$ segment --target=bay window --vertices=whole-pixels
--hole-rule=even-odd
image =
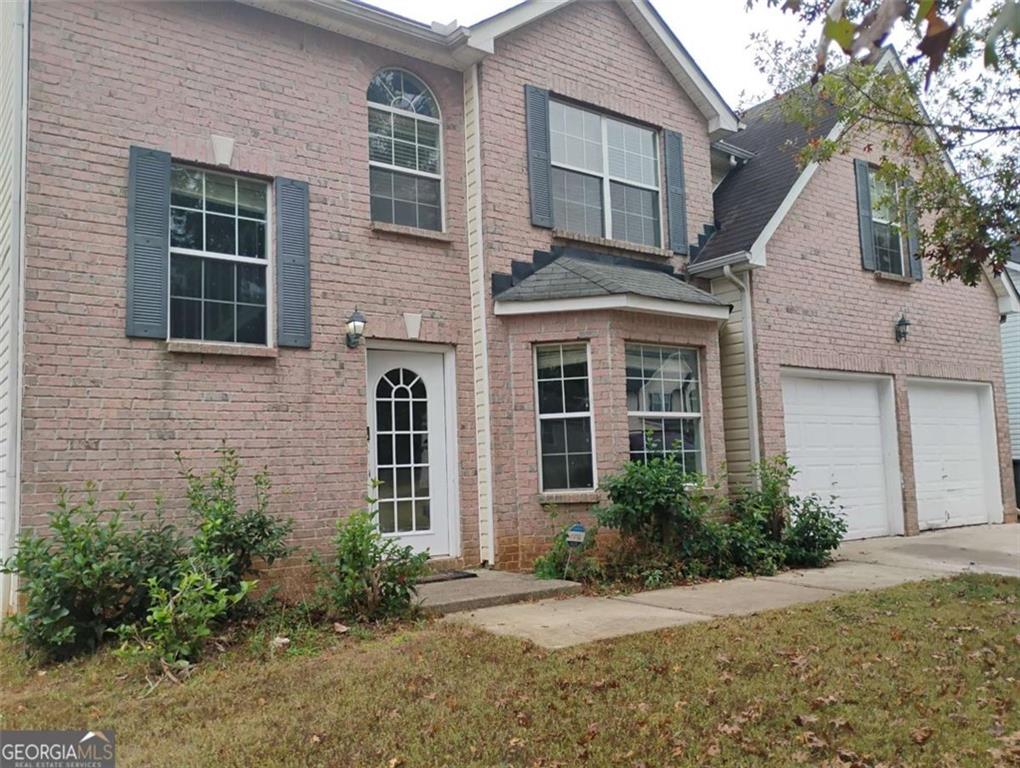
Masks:
[[[698,352],[691,349],[643,344],[627,344],[626,349],[626,383],[628,406],[628,425],[631,461],[644,461],[657,456],[673,455],[687,472],[703,472],[701,405]]]

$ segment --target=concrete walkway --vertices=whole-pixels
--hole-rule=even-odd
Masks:
[[[620,597],[575,597],[493,607],[449,616],[445,620],[469,623],[497,634],[521,637],[547,648],[560,648],[572,645],[729,616],[744,615],[832,598],[845,593],[885,588],[908,582],[967,572],[997,573],[1020,577],[1020,525],[985,526],[930,532],[914,537],[893,537],[844,543],[837,555],[837,561],[827,568],[784,572],[773,577],[745,578],[644,592]]]

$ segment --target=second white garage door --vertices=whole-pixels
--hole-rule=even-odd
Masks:
[[[1002,506],[991,392],[989,385],[960,384],[935,380],[909,381],[908,388],[919,527],[925,529],[1001,521]]]
[[[794,478],[792,490],[798,494],[816,493],[824,498],[835,495],[844,509],[848,522],[847,538],[862,538],[901,533],[902,509],[899,499],[899,475],[891,381],[879,378],[825,378],[818,374],[791,372],[783,375],[783,395],[787,454],[799,473]]]

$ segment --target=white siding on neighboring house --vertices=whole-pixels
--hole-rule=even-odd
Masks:
[[[731,489],[749,485],[752,479],[751,466],[755,460],[752,450],[751,425],[751,410],[748,394],[747,363],[745,341],[744,303],[741,290],[728,279],[720,278],[712,281],[712,293],[723,302],[730,304],[733,308],[728,320],[720,327],[720,355],[724,426],[727,466]]]
[[[1020,460],[1020,314],[1009,315],[1001,327],[1007,403],[1013,458]],[[1020,265],[1008,267],[1012,273],[1014,283],[1020,284]]]
[[[19,349],[20,263],[22,228],[24,58],[26,50],[27,1],[22,0],[4,0],[0,5],[0,559],[10,554],[17,531],[17,468]],[[14,583],[11,577],[0,574],[0,619],[15,607]]]

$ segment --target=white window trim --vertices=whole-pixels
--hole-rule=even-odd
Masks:
[[[615,182],[623,185],[655,192],[658,216],[658,243],[651,246],[660,248],[665,241],[665,226],[663,204],[661,169],[662,158],[659,149],[659,132],[647,126],[610,116],[596,110],[584,108],[566,101],[552,99],[557,104],[591,114],[597,117],[600,123],[602,158],[602,173],[553,160],[550,151],[550,166],[600,180],[602,192],[603,237],[613,239],[612,224],[611,183]],[[608,124],[610,120],[651,132],[652,136],[657,185],[649,185],[614,176],[610,172],[608,138]],[[550,124],[549,129],[551,134],[552,128]]]
[[[547,496],[566,495],[591,492],[598,488],[598,476],[594,408],[591,345],[589,341],[548,342],[535,343],[532,348],[533,378],[533,391],[536,419],[536,430],[537,464],[540,493]],[[592,487],[557,489],[545,489],[544,482],[541,439],[541,424],[543,420],[555,419],[559,420],[573,418],[581,419],[586,417],[589,419],[589,426],[591,438]],[[538,351],[543,348],[578,346],[582,344],[586,347],[587,375],[589,407],[587,411],[566,413],[544,414],[540,412],[538,384]]]
[[[697,412],[675,411],[632,411],[628,409],[627,414],[628,418],[675,419],[688,420],[697,419],[699,447],[698,456],[698,466],[693,471],[706,474],[706,453],[703,409]],[[699,404],[704,404],[703,395],[702,357],[698,348],[648,342],[631,341],[626,343],[625,347],[654,347],[673,350],[693,352],[696,357],[698,393]],[[626,364],[625,367],[625,379],[635,378],[626,375]],[[628,456],[630,452],[628,444]],[[641,381],[645,380],[642,375]]]
[[[369,159],[369,167],[426,178],[439,181],[439,197],[440,229],[435,231],[447,233],[446,198],[445,159],[444,132],[442,126],[442,111],[434,90],[423,78],[411,71],[400,67],[385,67],[371,76],[373,80],[381,71],[399,71],[409,75],[427,88],[439,117],[435,118],[371,101],[366,98],[367,109],[375,109],[397,115],[405,116],[438,125],[438,137],[437,144],[439,173],[435,174],[373,160]],[[371,199],[371,185],[369,185],[369,195]],[[369,216],[371,221],[371,207]]]
[[[871,206],[872,221],[890,227],[895,227],[898,233],[900,270],[897,274],[904,276],[910,276],[906,261],[907,244],[905,238],[904,226],[902,221],[892,221],[876,216],[876,200],[872,195]],[[878,185],[874,175],[876,167],[868,164],[869,192]],[[895,205],[899,207],[900,185],[894,181],[892,188],[892,193]],[[877,246],[873,241],[873,246],[876,250],[876,263],[878,258],[877,251]],[[872,236],[874,242],[874,232]]]
[[[266,180],[257,177],[208,169],[183,163],[173,162],[172,166],[201,171],[203,175],[203,202],[205,198],[205,174],[209,172],[235,179],[235,195],[237,180],[254,181],[264,184],[266,191],[265,245],[265,259],[212,252],[206,250],[182,248],[170,246],[167,253],[167,315],[166,340],[202,343],[213,343],[275,348],[275,236],[273,184]],[[266,267],[266,344],[251,344],[247,342],[224,342],[201,339],[180,339],[171,336],[172,255],[184,255]],[[251,217],[235,216],[235,246],[237,242],[237,220],[262,221]],[[169,205],[168,210],[175,208],[203,213],[207,211],[187,207]],[[205,221],[203,216],[203,243],[205,235]],[[168,244],[171,235],[168,222]]]

